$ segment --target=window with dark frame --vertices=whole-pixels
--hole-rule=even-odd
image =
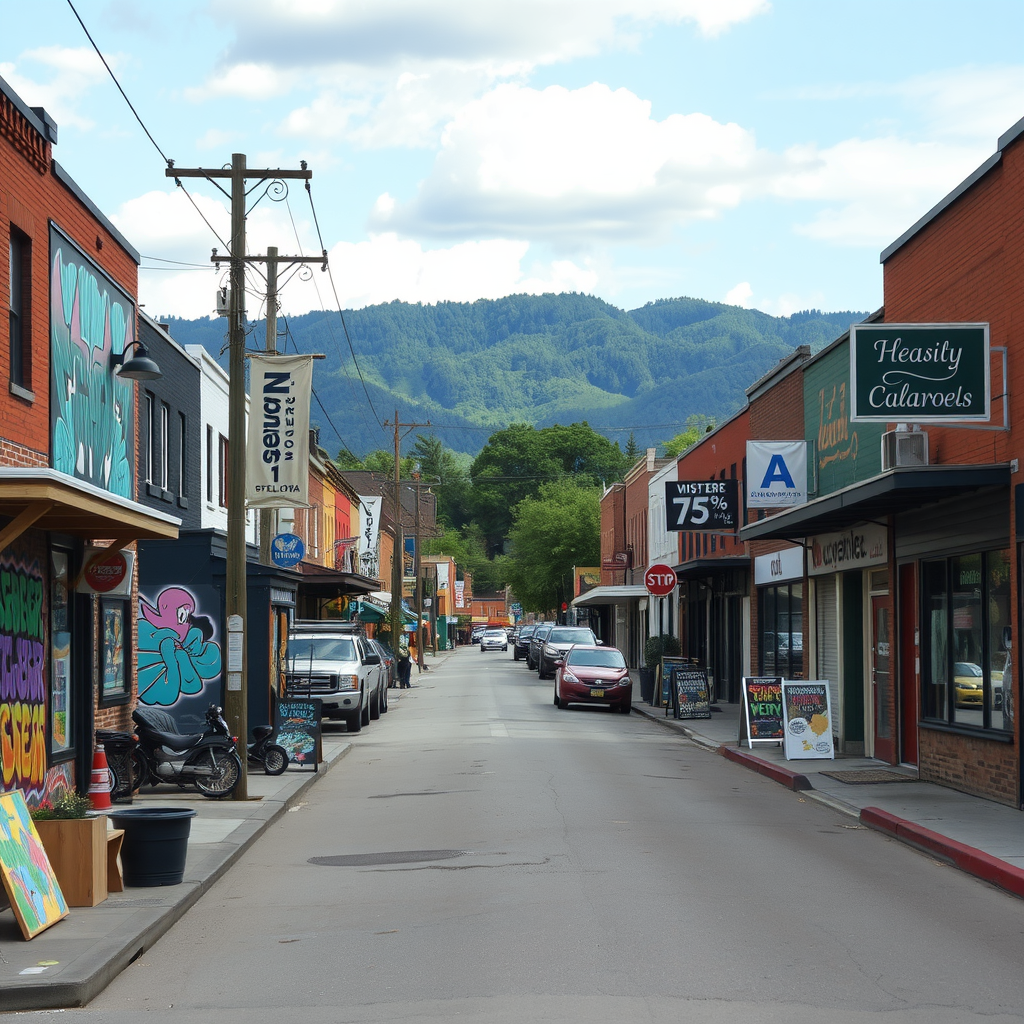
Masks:
[[[770,587],[759,588],[759,674],[769,676],[779,676],[790,679],[804,679],[803,650],[803,586],[802,581]]]
[[[30,349],[31,243],[27,235],[11,226],[9,238],[9,339],[10,383],[17,387],[28,388],[30,383],[30,372],[31,354]]]
[[[146,432],[144,447],[145,465],[145,482],[151,485],[154,481],[155,459],[155,423],[154,396],[146,391],[145,396],[144,425]]]
[[[213,501],[213,471],[214,459],[213,430],[212,426],[207,425],[206,434],[206,499],[208,504],[212,505]]]
[[[219,435],[219,496],[218,494],[219,505],[224,508],[228,508],[228,487],[229,483],[228,478],[229,469],[228,446],[228,439],[222,435]]]
[[[920,565],[922,719],[973,729],[1012,731],[1013,725],[1004,702],[1004,686],[1012,686],[1011,657],[1010,578],[1011,551],[999,550],[926,560]]]
[[[187,435],[187,422],[185,413],[179,411],[178,452],[177,468],[178,474],[178,497],[187,497],[187,447],[186,443]]]
[[[165,492],[169,489],[169,465],[170,461],[169,442],[169,433],[170,411],[167,403],[160,403],[160,427],[158,476],[161,490]]]

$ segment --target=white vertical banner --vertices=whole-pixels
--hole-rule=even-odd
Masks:
[[[747,504],[749,508],[762,507],[773,508],[803,504],[807,501],[807,441],[747,441]]]
[[[372,579],[378,579],[379,553],[379,527],[383,500],[381,496],[369,496],[359,495],[361,524],[360,531],[360,564],[362,574]]]
[[[250,357],[250,395],[246,463],[246,504],[255,508],[308,507],[309,441],[309,419],[312,377],[312,357],[303,355],[268,355]]]
[[[447,590],[449,582],[449,569],[450,567],[448,562],[437,563],[437,584],[438,590],[444,589]]]

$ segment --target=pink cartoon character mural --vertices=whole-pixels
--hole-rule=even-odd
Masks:
[[[158,595],[155,606],[140,597],[140,614],[138,622],[138,665],[139,699],[143,704],[169,706],[175,704],[181,697],[200,693],[205,681],[218,677],[221,671],[221,651],[219,645],[212,641],[213,626],[208,617],[196,615],[196,601],[191,593],[179,587],[168,587]]]

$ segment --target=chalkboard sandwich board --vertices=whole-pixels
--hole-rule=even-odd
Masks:
[[[739,743],[746,739],[750,749],[756,743],[782,743],[784,738],[782,690],[782,677],[742,677],[742,693],[743,711],[740,721],[741,731]]]
[[[668,677],[673,715],[676,719],[710,719],[711,715],[709,683],[705,672],[687,661],[667,658],[663,660],[664,674]]]
[[[315,772],[322,758],[322,746],[321,725],[322,703],[321,698],[286,698],[278,701],[274,711],[276,741],[287,751],[290,763],[303,767],[312,767]]]
[[[795,681],[783,680],[782,685],[785,735],[784,742],[786,759],[834,759],[831,706],[828,681]]]

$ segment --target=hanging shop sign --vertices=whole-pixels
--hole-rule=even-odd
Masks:
[[[783,718],[782,677],[743,677],[741,686],[743,707],[740,742],[745,738],[751,750],[756,743],[782,743],[784,737]]]
[[[301,562],[305,553],[304,543],[298,535],[289,533],[275,535],[271,542],[271,558],[274,565],[280,568],[293,568]]]
[[[250,358],[250,394],[246,462],[246,504],[253,508],[308,507],[309,449],[309,417],[312,375],[312,356],[257,355]]]
[[[793,681],[783,680],[782,685],[782,697],[784,717],[784,750],[787,759],[835,759],[832,730],[832,712],[828,681]]]
[[[104,547],[86,547],[83,567],[77,589],[79,593],[101,594],[110,597],[130,597],[135,554],[133,550]]]
[[[748,441],[746,445],[747,461],[747,506],[753,508],[774,508],[804,504],[807,500],[807,441]]]
[[[665,481],[666,522],[669,531],[732,532],[738,529],[740,520],[739,485],[737,480],[700,480],[696,481]]]
[[[808,575],[819,575],[886,564],[888,560],[888,531],[886,527],[876,524],[866,524],[841,532],[815,536],[808,539]]]
[[[960,323],[956,324],[887,324],[853,325],[850,331],[850,366],[853,421],[936,423],[964,421],[988,421],[990,417],[990,392],[989,325],[985,323]]]
[[[769,585],[803,578],[803,547],[792,547],[755,557],[754,564],[755,585]]]

